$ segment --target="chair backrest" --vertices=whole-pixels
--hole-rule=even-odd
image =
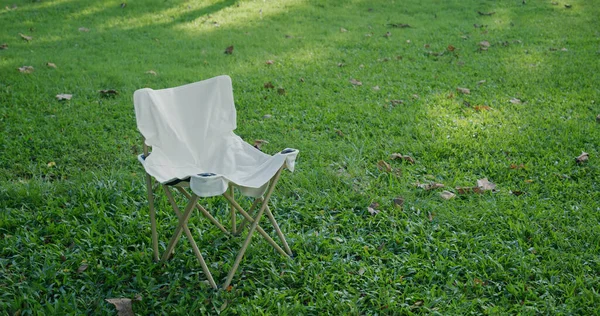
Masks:
[[[146,144],[153,147],[153,152],[158,149],[161,153],[166,155],[176,165],[196,164],[203,160],[198,153],[209,153],[219,146],[219,141],[224,137],[231,135],[236,126],[236,117],[231,80],[230,76],[219,76],[210,79],[177,87],[158,90],[146,88],[135,91],[134,96],[134,102],[137,125],[145,140]]]

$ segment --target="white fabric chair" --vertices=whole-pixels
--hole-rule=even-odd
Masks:
[[[266,154],[245,142],[233,132],[236,127],[236,114],[233,97],[231,78],[227,76],[219,76],[206,80],[173,88],[157,90],[147,88],[134,91],[134,102],[137,125],[144,138],[144,154],[137,156],[145,169],[150,213],[154,259],[159,257],[152,177],[161,184],[170,203],[179,219],[179,223],[161,259],[168,259],[182,233],[185,233],[212,287],[217,288],[216,284],[187,226],[192,210],[197,209],[225,233],[230,233],[225,227],[197,202],[199,197],[224,196],[231,206],[231,234],[243,230],[245,223],[250,223],[250,229],[222,288],[228,287],[250,242],[254,232],[258,231],[278,252],[289,257],[292,253],[267,203],[284,167],[293,172],[298,150],[288,148],[272,156]],[[259,223],[263,213],[267,215],[283,245],[283,249],[260,227]],[[243,195],[255,198],[250,210],[245,211],[234,199],[234,187]],[[190,200],[183,212],[178,208],[170,188],[174,188]],[[236,227],[236,210],[244,217],[242,223]],[[249,214],[258,209],[254,218]],[[147,152],[150,145],[152,152]]]

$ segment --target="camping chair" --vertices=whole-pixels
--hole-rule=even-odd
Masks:
[[[292,253],[268,205],[269,200],[284,168],[293,171],[298,150],[288,148],[272,156],[266,154],[245,142],[233,132],[236,127],[236,119],[231,80],[229,76],[219,76],[206,80],[173,88],[157,90],[147,88],[134,91],[134,102],[137,125],[144,138],[143,153],[137,157],[145,169],[150,216],[154,259],[159,260],[157,225],[154,204],[153,177],[158,181],[179,220],[176,228],[160,260],[165,261],[170,257],[182,233],[186,236],[211,286],[216,289],[217,285],[187,225],[193,209],[197,209],[211,222],[226,234],[236,234],[242,231],[246,224],[250,224],[249,232],[222,287],[227,289],[256,231],[261,235],[283,256],[290,257]],[[199,198],[209,197],[222,195],[231,206],[231,231],[227,230],[211,213],[198,203]],[[259,225],[262,214],[266,214],[282,244],[283,250]],[[243,195],[254,198],[252,205],[247,212],[234,199],[234,187]],[[172,192],[173,188],[189,200],[183,211],[178,207]],[[243,219],[239,226],[236,225],[236,213],[242,214]],[[147,148],[152,146],[152,153]]]

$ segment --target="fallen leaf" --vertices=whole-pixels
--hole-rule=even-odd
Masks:
[[[375,215],[379,213],[380,211],[376,209],[379,207],[379,203],[375,202],[372,202],[367,208],[368,212],[372,215]]]
[[[411,97],[416,100],[417,99],[419,99],[419,95],[417,94],[413,94]]]
[[[482,28],[487,26],[485,25],[474,24],[474,26],[473,24],[474,28]]]
[[[382,35],[387,38],[391,37],[391,32],[387,31],[389,32],[386,32],[386,34]]]
[[[390,101],[393,107],[394,106],[399,105],[399,104],[403,104],[404,102],[403,100],[395,99]],[[599,116],[600,118],[600,115]]]
[[[598,114],[596,118],[596,122],[600,123],[600,114]]]
[[[265,63],[268,65],[271,65],[275,62],[272,60],[267,60]]]
[[[455,197],[455,194],[449,191],[444,190],[444,191],[441,192],[440,195],[443,199],[447,200],[451,199]]]
[[[588,160],[589,158],[589,154],[585,152],[582,152],[582,154],[576,158],[576,162],[578,163],[582,163]]]
[[[5,9],[9,11],[16,10],[18,8],[17,5],[13,4],[12,6],[6,6]]]
[[[420,184],[418,182],[417,186],[427,191],[433,190],[435,189],[442,188],[446,185],[440,183],[436,183]]]
[[[102,96],[107,97],[111,96],[115,96],[119,94],[118,91],[117,91],[113,89],[108,89],[106,90],[99,90],[99,92]]]
[[[71,94],[59,94],[57,95],[56,96],[57,100],[61,101],[62,100],[69,100],[73,97],[72,96]]]
[[[125,3],[121,3],[120,7],[123,8],[124,8],[128,5]]]
[[[521,195],[526,193],[522,191],[511,191],[512,194],[516,196],[520,196]]]
[[[411,43],[411,40],[406,40],[406,43],[409,44]]]
[[[391,155],[391,159],[394,160],[399,159],[407,161],[412,164],[416,163],[415,162],[415,161],[412,157],[407,155],[403,155],[399,153],[392,153]]]
[[[477,82],[478,85],[482,85],[482,84],[486,83],[486,80],[481,80]]]
[[[532,183],[535,181],[531,179],[527,179],[523,181],[526,183]]]
[[[25,35],[25,34],[20,33],[18,34],[22,37],[21,38],[27,41],[31,41],[33,38],[30,36]]]
[[[524,164],[518,164],[520,165],[512,164],[510,165],[510,169],[523,169],[525,168]]]
[[[339,67],[343,67],[346,65],[343,63],[338,63],[337,66]]]
[[[428,49],[429,47],[430,49],[430,44],[424,44],[424,48]]]
[[[272,115],[270,114],[265,114],[264,116],[263,114],[263,119],[268,119],[272,118]]]
[[[278,94],[283,95],[287,94],[286,93],[286,90],[283,88],[278,88],[277,90]]]
[[[479,111],[487,111],[491,110],[491,107],[484,105],[480,105],[476,106],[473,106],[474,110]]]
[[[135,315],[132,308],[132,300],[128,298],[109,298],[111,299],[106,299],[107,302],[114,305],[117,311],[117,315],[120,316],[133,316]]]
[[[358,271],[358,275],[363,275],[365,272],[366,271],[364,267],[361,267]]]
[[[510,103],[515,104],[520,104],[523,102],[519,99],[517,98],[513,98],[509,100]]]
[[[85,263],[81,265],[80,266],[77,270],[77,273],[81,273],[85,271],[88,267],[88,264],[85,264]]]
[[[299,82],[305,82],[305,79],[301,77],[299,78]]]
[[[453,52],[455,49],[456,48],[452,45],[448,45],[447,50]]]
[[[484,282],[477,278],[474,278],[474,284],[479,285],[484,285]]]
[[[556,2],[551,2],[552,5],[557,5],[560,3]]]
[[[379,91],[380,89],[380,88],[378,85],[371,88],[375,91]]]
[[[232,54],[234,49],[234,46],[232,45],[230,46],[229,46],[225,49],[224,53],[227,54]]]
[[[89,32],[89,29],[84,27],[80,27],[78,30],[81,32]]]
[[[255,140],[253,146],[258,149],[261,150],[262,145],[267,144],[268,144],[268,141],[260,139],[259,140]]]
[[[340,32],[343,33],[348,31],[348,30],[342,27],[341,29],[340,27]]]
[[[485,178],[477,180],[477,187],[484,191],[493,190],[495,190],[496,186],[496,184],[489,182],[487,178]]]
[[[337,129],[335,131],[338,136],[343,137],[345,136],[343,132],[341,130]]]
[[[230,284],[226,289],[227,292],[231,292],[231,291],[233,288],[232,284],[231,286]]]
[[[142,301],[142,295],[138,293],[138,295],[137,293],[134,299],[137,301]]]
[[[268,82],[263,84],[264,88],[268,89],[272,89],[275,88],[273,84],[271,83],[273,82]]]
[[[387,25],[398,28],[410,28],[412,27],[408,24],[404,24],[400,23],[397,24],[391,23]]]
[[[22,73],[32,73],[34,70],[35,69],[31,66],[21,66],[23,67],[19,67],[18,70]]]
[[[57,166],[55,165],[57,164],[53,161],[49,162],[47,164],[48,169],[49,168]]]
[[[0,44],[0,50],[3,50],[8,49],[8,44],[4,43],[2,44]]]
[[[56,64],[50,62],[49,61],[46,65],[51,68],[57,68]]]
[[[362,86],[362,82],[359,81],[353,78],[353,79],[350,80],[350,83],[353,85],[358,86]]]
[[[393,199],[393,205],[396,207],[402,208],[403,205],[405,201],[406,200],[402,197],[397,197]]]
[[[381,171],[390,172],[392,171],[391,165],[383,160],[379,160],[377,164],[377,168]]]
[[[418,300],[412,305],[415,306],[419,306],[423,305],[424,301],[422,300]]]
[[[466,88],[457,87],[456,90],[461,93],[464,94],[470,94],[470,89]]]
[[[490,43],[487,41],[482,41],[478,43],[479,46],[483,48],[487,48],[490,47]]]
[[[564,7],[568,9],[573,7],[572,6],[571,4],[570,4],[565,4]]]
[[[495,12],[485,12],[477,11],[478,14],[484,16],[490,16],[495,14]]]
[[[563,47],[562,49],[561,47],[561,51],[568,51],[568,49]]]

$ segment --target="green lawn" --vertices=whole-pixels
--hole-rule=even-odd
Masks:
[[[136,314],[399,314],[600,314],[600,118],[600,0],[490,1],[232,0],[190,1],[179,0],[97,1],[75,0],[0,0],[0,153],[0,314],[17,315],[56,314],[116,314],[108,298],[132,298]],[[289,146],[300,150],[296,173],[285,172],[273,199],[273,208],[296,256],[285,260],[261,238],[254,238],[229,291],[212,291],[185,238],[181,240],[172,259],[164,264],[153,263],[143,169],[136,159],[141,150],[141,138],[136,127],[131,94],[140,87],[167,88],[223,74],[232,76],[238,116],[237,134],[252,144],[257,138],[269,141],[262,150],[271,154]],[[190,224],[218,283],[223,281],[244,238],[224,236],[200,216],[193,216]],[[160,247],[164,249],[177,219],[163,194],[158,194]],[[459,193],[484,178],[497,185],[493,191]],[[227,224],[228,207],[217,198],[205,200]],[[394,152],[412,157],[414,161],[390,158]],[[116,89],[117,96],[103,96],[99,90]],[[57,94],[72,94],[71,100],[56,100]],[[589,153],[588,161],[575,161],[583,152]],[[450,199],[441,198],[444,190],[457,195]],[[401,207],[393,201],[400,196],[405,201]],[[233,44],[233,54],[223,54]],[[431,189],[436,182],[445,187]]]

